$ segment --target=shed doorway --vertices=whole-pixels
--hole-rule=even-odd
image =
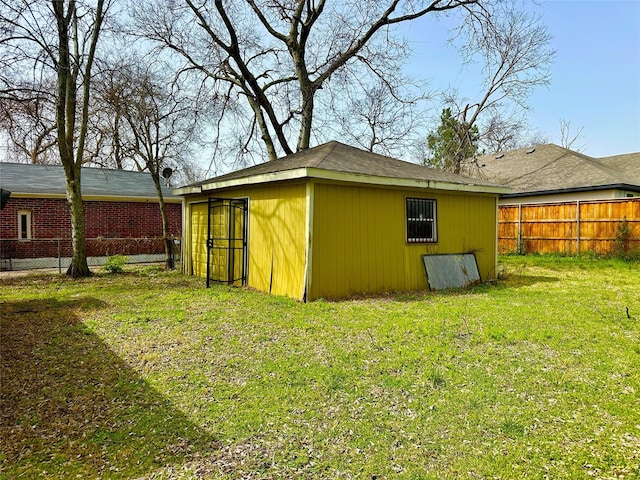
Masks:
[[[242,286],[246,285],[247,275],[247,249],[248,199],[230,199],[210,198],[208,202],[207,253],[207,288],[211,282]]]

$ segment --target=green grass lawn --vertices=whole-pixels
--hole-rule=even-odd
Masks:
[[[612,261],[541,257],[502,257],[500,282],[466,291],[420,293],[303,304],[283,298],[220,285],[205,290],[203,280],[147,268],[75,281],[59,276],[0,277],[1,359],[0,478],[274,478],[444,479],[451,478],[625,478],[640,478],[640,265]]]

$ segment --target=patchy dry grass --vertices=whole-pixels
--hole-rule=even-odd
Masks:
[[[338,302],[297,303],[291,300],[223,286],[206,290],[199,279],[147,269],[77,281],[50,275],[0,279],[1,345],[0,478],[400,478],[639,478],[640,472],[640,275],[638,265],[608,261],[505,257],[501,282],[461,292],[403,294]]]

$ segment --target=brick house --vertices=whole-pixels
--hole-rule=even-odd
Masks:
[[[66,198],[65,177],[63,167],[55,165],[42,165],[7,163],[0,162],[0,187],[12,193],[0,214],[0,269],[16,269],[43,267],[54,267],[67,262],[71,254],[71,226],[69,208]],[[164,249],[162,242],[162,223],[157,194],[152,178],[148,173],[92,168],[82,168],[82,182],[88,259],[90,264],[99,264],[109,255],[122,254],[148,261],[162,260]],[[173,195],[170,188],[163,187],[163,194],[170,226],[170,234],[180,240],[182,230],[181,198]]]

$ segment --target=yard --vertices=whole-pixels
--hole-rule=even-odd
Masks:
[[[291,478],[432,479],[463,478],[640,478],[640,265],[613,261],[544,257],[502,257],[500,282],[460,292],[420,293],[303,304],[288,299],[224,286],[203,289],[203,280],[149,267],[75,281],[54,274],[0,279],[1,355],[0,478],[229,478],[274,479]]]

